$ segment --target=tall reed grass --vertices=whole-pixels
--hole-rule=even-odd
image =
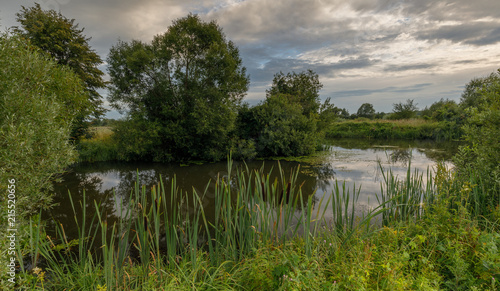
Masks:
[[[120,219],[109,226],[103,208],[96,202],[89,204],[97,210],[89,223],[85,223],[87,216],[85,194],[80,204],[82,211],[79,218],[75,201],[71,200],[78,229],[78,238],[68,239],[61,224],[57,229],[57,237],[51,238],[45,235],[40,219],[31,222],[29,252],[32,259],[31,268],[39,266],[49,272],[45,284],[55,290],[67,288],[76,289],[91,286],[109,290],[140,289],[143,284],[167,283],[182,280],[194,286],[201,282],[209,282],[211,288],[217,288],[216,274],[230,272],[236,265],[250,257],[263,245],[280,248],[297,239],[303,241],[306,257],[311,258],[318,249],[317,239],[325,230],[339,238],[346,245],[355,233],[367,236],[374,231],[373,220],[380,218],[383,226],[419,220],[438,199],[448,199],[454,184],[446,175],[450,172],[441,165],[434,176],[428,170],[426,181],[420,173],[412,172],[410,163],[405,177],[400,180],[391,170],[380,168],[382,172],[381,194],[377,196],[380,206],[360,216],[355,216],[359,188],[348,189],[344,183],[336,182],[333,192],[320,198],[314,198],[315,193],[303,193],[301,181],[297,179],[300,168],[286,174],[278,164],[278,178],[272,180],[271,175],[262,168],[253,171],[246,167],[235,169],[229,158],[226,173],[207,183],[206,189],[187,192],[179,190],[174,176],[166,186],[161,179],[150,191],[137,183],[128,199],[115,199],[121,203],[116,207]],[[480,186],[458,191],[469,191],[468,201],[458,200],[473,212],[481,216],[488,204],[480,194]],[[213,214],[203,207],[205,199],[212,197],[215,205]],[[172,272],[177,272],[182,278],[171,278]],[[40,283],[38,277],[32,280],[35,285]],[[23,273],[28,276],[30,270],[24,269]],[[456,203],[450,201],[450,207],[455,207]],[[207,260],[200,261],[206,255]]]

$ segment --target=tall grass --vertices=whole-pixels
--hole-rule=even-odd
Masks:
[[[37,277],[33,277],[30,270],[24,270],[25,279],[40,287],[44,282],[44,287],[56,290],[66,288],[92,290],[97,286],[109,290],[140,289],[146,286],[176,286],[183,282],[192,289],[202,286],[209,289],[226,288],[239,285],[231,280],[220,281],[219,276],[237,271],[239,264],[259,255],[263,246],[273,249],[280,249],[301,242],[306,260],[313,262],[324,248],[317,239],[322,236],[335,237],[340,244],[339,249],[355,243],[359,237],[368,237],[375,233],[371,222],[381,216],[382,225],[386,227],[397,224],[410,224],[422,220],[438,201],[445,201],[449,208],[466,207],[477,217],[483,217],[491,205],[481,194],[480,184],[471,185],[470,189],[453,181],[449,170],[439,165],[434,176],[428,170],[426,181],[418,172],[412,172],[410,163],[405,177],[395,177],[391,170],[381,169],[383,176],[380,195],[376,197],[380,205],[370,212],[357,217],[356,207],[360,189],[348,189],[345,184],[337,182],[331,195],[315,198],[313,193],[303,193],[301,183],[297,178],[300,168],[285,174],[278,163],[279,177],[273,180],[265,169],[251,170],[246,167],[233,169],[232,161],[228,159],[227,174],[219,176],[201,191],[193,189],[191,193],[178,190],[174,176],[166,187],[162,180],[149,190],[137,183],[128,199],[115,199],[122,202],[116,207],[120,220],[109,226],[104,211],[98,202],[90,203],[97,211],[90,223],[85,223],[87,202],[85,196],[80,204],[82,211],[81,218],[77,217],[75,203],[71,199],[78,228],[78,238],[72,240],[66,236],[62,225],[57,226],[57,237],[51,238],[44,235],[40,220],[32,222],[30,229],[31,237],[29,252],[33,261],[31,265],[43,268],[48,274],[46,282]],[[289,274],[291,261],[287,259],[275,272],[280,276]],[[212,199],[215,205],[213,214],[203,207],[205,199]],[[470,183],[481,183],[475,179]],[[283,279],[276,277],[276,283]],[[339,255],[328,251],[333,256]]]

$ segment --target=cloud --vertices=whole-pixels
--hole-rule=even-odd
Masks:
[[[434,84],[430,83],[423,83],[421,84],[415,84],[415,85],[395,87],[395,86],[388,87],[377,89],[362,89],[354,90],[336,91],[331,93],[334,98],[350,97],[357,96],[357,97],[362,96],[366,96],[371,95],[377,93],[402,93],[417,92],[421,91],[427,87],[428,87]]]
[[[424,0],[415,1],[399,0],[188,0],[181,1],[174,0],[40,0],[41,4],[56,4],[60,12],[85,28],[84,34],[92,39],[90,45],[105,59],[111,47],[119,38],[124,41],[135,39],[150,41],[154,35],[164,32],[174,20],[196,12],[205,21],[216,20],[228,38],[239,47],[243,63],[252,78],[247,99],[253,102],[264,97],[274,75],[280,71],[287,72],[311,69],[318,73],[324,88],[322,96],[334,96],[341,107],[358,108],[360,104],[367,102],[380,104],[386,110],[399,99],[418,98],[424,103],[444,97],[458,99],[457,86],[462,86],[474,76],[490,74],[498,65],[491,60],[498,60],[500,48],[500,12],[497,1],[487,0],[452,0],[446,1]],[[33,0],[20,0],[4,3],[0,9],[0,24],[7,27],[15,24],[15,13],[20,10],[20,5],[33,6]]]

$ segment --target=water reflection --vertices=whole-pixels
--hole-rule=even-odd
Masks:
[[[318,202],[325,195],[324,202],[329,198],[337,180],[344,181],[351,194],[356,189],[361,187],[357,209],[368,209],[377,205],[376,194],[380,192],[381,173],[379,163],[386,168],[390,167],[395,175],[404,176],[411,157],[411,167],[424,173],[439,160],[450,160],[458,145],[438,144],[427,142],[384,142],[368,140],[343,140],[330,143],[321,156],[309,161],[302,162],[286,161],[268,161],[234,162],[233,169],[239,168],[247,172],[263,167],[264,174],[272,170],[270,181],[281,179],[278,168],[284,170],[286,180],[291,172],[300,165],[300,171],[297,178],[297,184],[302,186],[303,195],[314,195],[314,201]],[[108,221],[108,225],[112,225],[122,215],[120,205],[126,205],[136,184],[145,186],[148,191],[161,180],[169,194],[171,182],[175,178],[177,187],[183,191],[189,192],[206,193],[202,202],[207,214],[213,212],[211,208],[215,197],[215,184],[208,182],[216,180],[218,176],[225,177],[229,176],[226,162],[198,165],[183,166],[176,164],[146,163],[101,163],[76,165],[64,177],[64,182],[55,184],[55,201],[58,205],[43,215],[49,225],[46,231],[50,233],[55,223],[62,223],[69,237],[76,236],[73,211],[68,194],[68,190],[76,205],[77,215],[80,220],[83,191],[87,194],[85,204],[87,208],[86,222],[91,223],[96,202],[100,204]],[[231,174],[232,184],[236,184],[234,170]],[[331,219],[326,211],[326,218]]]

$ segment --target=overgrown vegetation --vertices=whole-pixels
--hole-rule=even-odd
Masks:
[[[484,196],[482,180],[465,181],[440,164],[433,175],[429,171],[427,184],[420,173],[413,173],[409,164],[407,177],[399,178],[383,169],[382,193],[377,197],[382,205],[360,217],[355,217],[356,188],[350,191],[338,183],[332,194],[315,201],[309,193],[303,193],[295,171],[281,174],[277,181],[270,181],[268,174],[261,171],[251,172],[246,168],[234,170],[229,161],[227,175],[219,178],[203,193],[178,191],[174,178],[167,184],[160,183],[149,191],[136,185],[133,195],[118,206],[122,221],[108,226],[105,213],[99,212],[92,220],[85,219],[85,207],[99,208],[99,202],[74,203],[75,210],[82,206],[82,218],[75,214],[80,234],[75,240],[68,239],[60,226],[57,237],[45,237],[42,221],[35,219],[30,225],[30,243],[19,253],[32,262],[23,266],[19,284],[40,290],[85,289],[119,290],[198,289],[276,290],[360,290],[468,290],[472,289],[495,290],[500,274],[500,236],[498,232],[498,211],[489,207],[499,196]],[[215,213],[206,213],[203,207],[206,198],[215,199]]]
[[[308,155],[314,151],[325,130],[331,138],[342,132],[377,138],[413,138],[454,139],[463,136],[467,143],[455,158],[455,168],[451,170],[440,164],[424,178],[421,173],[413,173],[409,162],[407,177],[394,177],[390,170],[381,169],[383,178],[378,207],[356,218],[357,189],[346,189],[344,184],[337,182],[332,193],[323,197],[303,192],[301,181],[297,180],[298,169],[289,173],[276,169],[281,176],[273,182],[263,170],[234,169],[229,157],[227,174],[209,182],[204,191],[183,192],[177,188],[175,178],[150,189],[136,185],[130,197],[117,197],[120,222],[110,225],[98,201],[72,201],[79,237],[67,237],[60,223],[55,237],[49,237],[39,216],[29,216],[50,204],[50,183],[77,156],[68,139],[73,123],[100,105],[87,94],[103,84],[92,85],[62,64],[43,55],[25,39],[3,33],[0,37],[0,180],[16,179],[16,214],[20,221],[16,252],[19,264],[15,287],[6,281],[6,264],[2,261],[2,288],[20,288],[36,290],[155,290],[161,289],[322,290],[496,290],[500,274],[500,167],[498,161],[500,154],[500,72],[467,83],[460,105],[448,100],[440,100],[422,112],[423,119],[415,126],[403,125],[409,121],[390,122],[370,121],[339,123],[341,130],[330,128],[333,119],[349,115],[328,102],[321,104],[318,93],[322,86],[314,71],[276,75],[264,101],[252,109],[240,103],[248,85],[248,80],[237,49],[215,22],[204,23],[196,16],[190,15],[176,21],[165,34],[157,36],[150,45],[137,41],[117,43],[108,58],[112,80],[112,101],[125,103],[130,111],[127,120],[114,124],[113,129],[101,130],[79,144],[82,159],[92,161],[116,159],[168,161],[193,159],[220,160],[231,150],[239,157]],[[393,119],[416,117],[417,109],[412,99],[394,105]],[[19,33],[30,39],[31,13],[42,11],[37,4],[34,9],[25,9],[17,16],[27,31]],[[58,19],[85,45],[86,40],[72,22],[51,11],[47,16]],[[365,102],[357,113],[376,119],[373,107]],[[97,209],[95,217],[86,217],[87,206]],[[205,203],[215,203],[215,212],[206,213]],[[2,237],[2,253],[8,240]],[[2,182],[0,190],[7,192]]]
[[[76,161],[77,154],[69,140],[73,120],[83,111],[87,109],[89,104],[82,84],[77,75],[67,68],[59,66],[21,38],[14,35],[0,34],[0,176],[1,182],[0,190],[6,193],[7,179],[15,179],[17,196],[16,203],[16,213],[19,218],[37,211],[41,207],[45,208],[51,206],[51,197],[47,193],[52,187],[51,180],[64,171],[65,167]]]

